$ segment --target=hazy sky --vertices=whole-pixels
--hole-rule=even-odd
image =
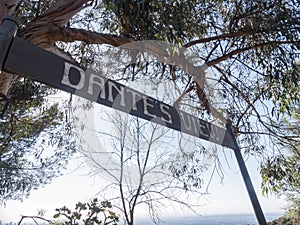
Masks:
[[[81,161],[73,160],[70,164],[64,176],[54,179],[51,184],[32,192],[29,198],[22,202],[14,201],[10,201],[0,209],[0,217],[2,221],[18,221],[22,215],[36,215],[39,209],[47,209],[47,218],[52,218],[55,209],[66,205],[72,209],[78,201],[86,201],[94,196],[105,181],[99,179],[95,179],[87,175],[87,170],[80,167]],[[254,213],[239,170],[238,171],[236,160],[229,155],[228,162],[231,168],[225,165],[224,169],[225,173],[225,178],[222,184],[219,176],[215,176],[209,188],[210,194],[201,198],[203,205],[199,210],[202,215],[215,214],[226,214],[249,213]],[[283,200],[272,197],[266,198],[261,196],[260,184],[260,180],[258,168],[254,160],[248,160],[247,164],[251,178],[253,182],[264,213],[274,213],[283,212],[283,208],[286,204]],[[143,211],[140,211],[139,216],[143,216]],[[166,212],[169,210],[165,209],[162,211]],[[178,208],[176,214],[180,212]],[[169,214],[173,211],[170,209]]]
[[[90,177],[86,168],[82,166],[82,159],[73,159],[69,165],[65,175],[55,179],[48,185],[38,190],[32,191],[30,197],[22,202],[16,201],[8,201],[5,206],[1,206],[0,211],[0,220],[5,222],[10,221],[19,221],[22,215],[30,216],[37,215],[37,210],[42,209],[47,210],[46,217],[51,219],[54,214],[56,208],[66,206],[73,209],[78,201],[86,202],[96,194],[106,184],[104,179]],[[218,214],[230,214],[249,213],[254,214],[252,206],[233,153],[230,149],[225,150],[227,162],[224,160],[223,151],[219,151],[218,154],[222,162],[224,174],[225,176],[223,180],[216,174],[214,176],[208,190],[210,194],[201,197],[201,206],[198,211],[201,215]],[[253,159],[247,159],[246,164],[264,213],[283,213],[286,201],[271,196],[267,198],[262,196],[260,187],[261,181],[258,163]],[[103,109],[97,107],[92,116],[84,115],[88,123],[94,123],[90,126],[98,127],[94,124],[104,126],[102,121],[101,124],[98,119],[99,114],[103,114]],[[212,169],[212,168],[202,175],[206,185],[208,183]],[[95,135],[86,134],[88,138],[92,138],[87,142],[99,144],[99,140],[94,141]],[[169,214],[174,212],[172,206],[168,209],[163,208],[162,212]],[[177,215],[187,213],[175,208]],[[142,217],[144,212],[142,207],[137,215]]]

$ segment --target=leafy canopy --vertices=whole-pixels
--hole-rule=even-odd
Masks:
[[[58,176],[66,164],[73,151],[74,146],[70,134],[69,124],[65,122],[63,113],[60,111],[58,103],[53,103],[47,96],[53,94],[53,90],[49,89],[44,85],[38,84],[26,79],[16,81],[10,91],[10,103],[5,115],[1,120],[0,129],[0,200],[5,201],[9,199],[21,199],[25,196],[29,195],[30,191],[50,182],[52,178]]]
[[[278,143],[297,143],[297,137],[287,135],[276,122],[284,113],[292,112],[291,107],[299,103],[299,74],[295,63],[299,58],[300,0],[255,0],[251,1],[243,0],[180,1],[174,0],[163,1],[153,0],[136,1],[132,0],[109,1],[73,0],[45,1],[15,1],[19,4],[9,5],[6,0],[0,3],[1,12],[14,10],[12,14],[17,15],[22,21],[18,35],[27,40],[46,49],[78,62],[85,66],[104,64],[106,53],[99,45],[116,47],[139,40],[158,40],[173,43],[178,49],[183,48],[178,54],[192,54],[198,61],[193,68],[196,74],[188,74],[175,64],[168,65],[154,60],[146,63],[137,61],[142,54],[137,52],[127,55],[136,64],[126,67],[114,67],[117,71],[110,71],[114,78],[125,81],[149,79],[154,82],[167,81],[173,84],[177,99],[174,100],[181,109],[187,110],[218,125],[224,126],[222,117],[232,120],[235,133],[243,150],[252,154],[259,154],[262,158],[270,155],[266,150],[278,153],[281,147]],[[16,134],[21,143],[30,137],[33,142],[43,131],[62,123],[52,117],[62,118],[58,106],[49,107],[40,114],[36,113],[42,105],[35,105],[35,110],[27,111],[22,104],[6,121],[15,121],[3,128],[7,132],[13,130],[9,127],[28,117],[32,119],[35,126],[22,134]],[[35,118],[42,118],[45,124],[40,125]],[[26,115],[18,115],[16,121],[13,116],[26,111]],[[4,90],[0,76],[0,91]],[[214,81],[212,88],[208,84],[208,80]],[[208,67],[205,74],[201,65]],[[7,139],[10,135],[2,136]]]

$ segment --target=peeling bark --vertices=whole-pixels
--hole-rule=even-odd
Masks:
[[[70,20],[74,15],[78,13],[85,8],[92,5],[94,1],[90,0],[75,0],[77,1],[71,0],[60,0],[62,1],[57,1],[45,12],[43,16],[38,19],[38,21],[45,21],[49,23],[50,21],[55,24],[61,26],[65,26]]]
[[[56,41],[48,38],[47,39],[47,35],[50,27],[50,30],[52,26],[59,27],[64,27],[70,20],[73,16],[92,4],[94,2],[90,0],[76,0],[78,1],[70,0],[61,0],[55,2],[43,15],[36,18],[27,25],[24,29],[20,31],[20,35],[25,39],[33,43],[34,44],[39,45],[44,42],[50,44]]]
[[[47,49],[57,41],[66,42],[82,41],[88,44],[107,44],[116,47],[133,42],[134,40],[113,35],[106,34],[89,31],[88,30],[71,28],[54,25],[45,24],[38,27],[32,27],[29,32],[21,33],[24,38],[34,44]]]

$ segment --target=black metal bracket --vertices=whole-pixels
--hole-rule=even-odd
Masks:
[[[16,34],[19,27],[19,23],[17,19],[14,17],[13,17],[8,16],[3,18],[2,23],[0,26],[0,71],[2,71],[4,63],[10,48],[12,42]]]
[[[13,40],[16,35],[17,32],[19,27],[19,23],[17,19],[14,17],[8,16],[3,18],[2,23],[0,26],[0,75],[1,77],[1,72],[5,63],[8,54]],[[0,98],[5,101],[5,103],[1,113],[0,112],[0,117],[2,118],[9,105],[9,99],[4,93],[0,93]]]

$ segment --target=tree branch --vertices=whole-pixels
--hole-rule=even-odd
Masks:
[[[212,41],[226,39],[235,38],[252,35],[265,33],[278,32],[282,32],[284,29],[284,27],[276,27],[276,29],[268,30],[258,30],[260,31],[254,30],[240,31],[229,33],[227,33],[210,37],[204,38],[199,39],[195,40],[183,45],[184,48],[188,48],[193,46],[199,44],[207,43]],[[299,30],[299,27],[292,27],[294,28],[290,28],[290,30]]]
[[[46,222],[50,224],[53,224],[53,221],[49,220],[39,216],[22,216],[19,222],[18,221],[18,225],[22,225],[20,224],[22,223],[24,219],[28,219],[28,218],[33,220],[36,224],[38,224],[35,219],[38,219]]]
[[[266,129],[269,133],[267,134],[269,135],[273,134],[275,138],[276,137],[280,137],[281,136],[270,128],[270,124],[268,124],[264,121],[263,120],[261,115],[258,111],[254,105],[254,102],[251,102],[249,98],[234,84],[232,83],[226,75],[219,67],[215,66],[214,67],[223,75],[222,80],[233,88],[242,98],[248,105],[249,108],[249,106],[252,108],[256,115],[258,120],[262,125],[262,126],[266,128]],[[245,132],[241,133],[243,132],[239,131],[237,125],[234,126],[235,131],[235,135],[241,134],[245,134]],[[247,133],[250,134],[250,132]],[[284,138],[283,136],[282,138]]]
[[[257,33],[257,32],[253,30],[248,30],[250,31],[240,31],[232,33],[227,33],[215,36],[204,38],[200,38],[202,39],[195,40],[183,45],[184,48],[188,48],[192,46],[197,44],[206,43],[217,40],[229,38],[233,38],[238,37],[252,35]]]
[[[243,48],[241,48],[234,50],[229,53],[222,56],[216,59],[210,61],[206,63],[208,66],[212,66],[217,64],[229,58],[230,58],[235,55],[240,54],[244,52],[252,49],[256,49],[267,45],[278,44],[293,44],[293,42],[289,41],[268,41],[270,42],[265,42]]]
[[[71,28],[59,26],[52,24],[44,23],[37,26],[30,25],[30,30],[23,30],[18,34],[23,37],[32,43],[41,47],[47,49],[52,46],[53,48],[54,43],[59,41],[64,42],[69,42],[80,41],[84,42],[88,44],[107,44],[116,47],[129,43],[134,41],[134,40],[113,35],[100,33],[82,29]]]
[[[180,103],[185,95],[186,95],[190,92],[195,89],[195,84],[191,84],[190,87],[185,90],[176,100],[173,104],[174,107],[179,107]]]
[[[204,107],[207,112],[213,116],[218,119],[225,125],[227,121],[223,114],[210,104],[203,89],[203,86],[198,85],[198,82],[196,85],[196,92],[198,97],[200,101],[201,106]]]
[[[46,41],[46,43],[58,41],[67,42],[82,41],[88,44],[108,44],[112,46],[117,47],[133,42],[135,40],[112,35],[94,32],[82,29],[69,28],[56,26],[53,26],[47,29],[50,31],[46,32],[43,37],[37,37],[37,39]],[[180,66],[192,75],[195,80],[197,84],[197,92],[201,105],[210,113],[224,123],[226,123],[226,120],[222,114],[216,109],[210,105],[208,100],[205,95],[203,89],[202,81],[204,77],[201,76],[202,67],[195,67],[189,63],[185,60],[183,60],[181,55],[177,56],[167,56],[170,58],[166,59],[165,53],[163,54],[161,48],[154,48],[150,46],[145,46],[144,50],[156,56],[160,59],[167,61],[176,61],[176,65]],[[31,39],[30,42],[38,42],[33,39]]]
[[[66,27],[52,26],[48,33],[47,32],[48,39],[52,42],[60,41],[65,42],[82,41],[88,44],[107,44],[116,47],[133,42],[134,41],[133,39],[125,38],[119,36],[95,32],[82,29],[68,28]]]
[[[43,45],[43,43],[51,43],[58,41],[67,42],[82,41],[88,44],[107,44],[112,46],[117,47],[130,43],[134,41],[133,39],[125,38],[113,35],[106,34],[94,32],[82,29],[68,28],[55,25],[50,26],[52,27],[47,26],[47,32],[41,32],[44,33],[40,36],[27,37],[32,43],[38,43],[38,45]],[[203,90],[203,86],[201,80],[204,78],[198,75],[202,71],[199,71],[200,67],[195,67],[186,62],[182,63],[182,58],[180,53],[178,57],[170,56],[168,57],[172,59],[167,59],[167,61],[174,61],[183,68],[188,68],[188,72],[193,76],[197,84],[197,94],[202,106],[210,113],[214,116],[219,119],[224,123],[226,121],[223,115],[219,111],[208,104],[208,100]],[[217,64],[233,56],[249,50],[272,44],[288,44],[292,42],[276,41],[271,41],[235,50],[216,59],[209,61],[206,65],[211,66]],[[165,53],[162,53],[160,48],[157,49],[152,46],[152,48],[146,46],[143,50],[145,50],[151,54],[153,54],[159,58],[166,58]],[[236,35],[246,35],[250,32],[239,32],[230,34],[226,34],[206,39],[202,39],[202,41],[210,41],[219,38],[232,37]]]

